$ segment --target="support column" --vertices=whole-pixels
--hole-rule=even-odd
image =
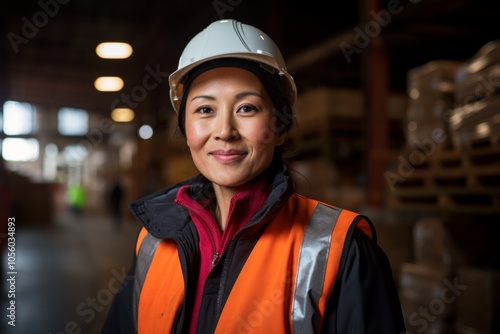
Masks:
[[[384,175],[387,169],[386,153],[389,147],[389,123],[387,110],[389,90],[389,73],[390,75],[389,53],[383,39],[380,34],[373,36],[369,44],[362,53],[362,64],[361,68],[362,72],[362,81],[365,99],[366,139],[367,147],[366,145],[367,181],[367,195],[368,205],[373,208],[379,209],[383,207],[384,203],[385,180]],[[368,22],[376,22],[370,13],[376,13],[381,10],[379,0],[362,0],[363,3],[360,24],[360,30],[370,29]],[[366,31],[369,36],[373,35],[373,31]]]

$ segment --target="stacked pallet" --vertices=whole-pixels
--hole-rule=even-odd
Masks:
[[[400,155],[394,158],[388,170],[384,175],[388,185],[387,202],[389,208],[399,211],[415,212],[430,211],[444,213],[500,214],[500,100],[500,96],[497,92],[500,85],[500,57],[500,41],[494,41],[484,46],[477,54],[468,61],[460,63],[453,61],[440,60],[427,63],[408,72],[408,92],[410,103],[407,112],[406,146]]]
[[[488,44],[469,60],[454,68],[445,61],[432,62],[408,72],[410,105],[407,112],[406,147],[393,160],[384,176],[387,182],[387,205],[390,210],[411,218],[415,222],[413,231],[414,261],[403,263],[400,267],[399,279],[401,301],[409,333],[445,333],[480,334],[500,332],[500,319],[497,315],[500,309],[500,271],[499,244],[492,233],[492,225],[500,218],[500,114],[500,40]]]
[[[390,171],[386,172],[386,178],[389,188],[387,195],[387,204],[390,209],[401,212],[469,213],[474,214],[500,214],[500,148],[492,147],[485,147],[481,148],[468,149],[461,152],[457,150],[430,151],[426,154],[421,151],[410,151],[402,154],[397,158],[397,162]]]

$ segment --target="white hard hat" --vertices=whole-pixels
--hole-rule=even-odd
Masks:
[[[197,66],[211,60],[223,58],[237,58],[251,60],[276,70],[281,78],[282,83],[287,99],[291,106],[294,104],[297,95],[296,88],[293,78],[288,74],[284,60],[280,51],[276,45],[269,36],[262,31],[252,26],[230,19],[226,19],[213,22],[190,41],[185,48],[179,60],[178,69],[169,76],[170,96],[172,104],[176,113],[178,113],[183,93],[183,83],[188,73]]]

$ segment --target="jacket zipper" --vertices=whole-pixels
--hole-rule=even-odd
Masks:
[[[223,282],[225,282],[226,273],[225,269],[228,262],[228,259],[231,255],[231,250],[234,243],[236,239],[236,234],[230,241],[227,248],[226,256],[222,264],[221,277],[219,282],[219,286],[217,294],[216,304],[216,308],[215,317],[217,320],[214,324],[211,333],[215,333],[216,328],[217,326],[218,320],[220,317],[222,305],[222,294],[224,285]]]
[[[210,267],[211,271],[215,266],[217,263],[219,256],[220,255],[216,252],[214,252],[213,255],[211,265],[211,269]]]

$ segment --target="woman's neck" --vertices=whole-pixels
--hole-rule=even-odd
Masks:
[[[235,194],[236,195],[238,191],[237,188],[231,188],[221,187],[214,184],[213,186],[215,194],[216,199],[215,212],[215,217],[222,232],[226,228],[229,211],[231,203],[231,200]]]

